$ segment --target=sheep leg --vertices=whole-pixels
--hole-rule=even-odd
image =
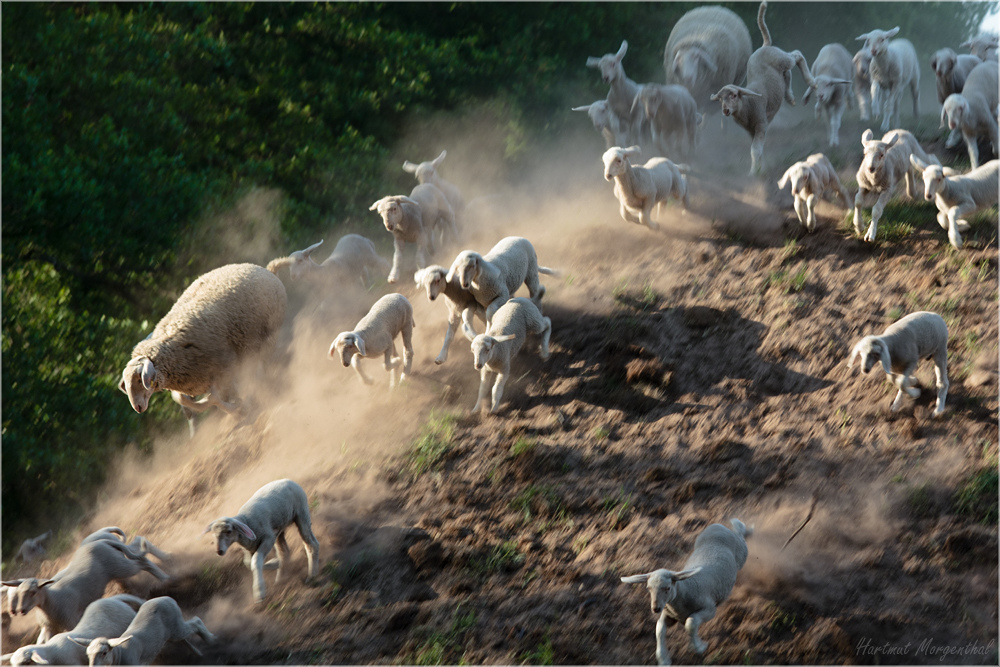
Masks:
[[[504,370],[496,373],[496,378],[492,390],[492,405],[490,411],[491,415],[498,412],[500,401],[502,397],[505,384],[508,377],[509,369]]]
[[[275,542],[275,538],[272,534],[271,536],[263,536],[262,540],[258,548],[254,553],[251,560],[253,598],[255,604],[259,604],[263,602],[266,594],[266,586],[263,573],[264,569],[264,561],[267,555],[273,547]]]
[[[481,371],[481,380],[476,403],[472,410],[472,414],[479,412],[489,394],[490,388],[490,376],[492,372],[487,366],[484,366]]]
[[[957,249],[961,249],[963,245],[963,240],[960,232],[960,228],[968,229],[968,222],[962,219],[965,214],[973,212],[976,208],[974,204],[965,203],[950,208],[947,213],[948,233],[950,243]]]
[[[887,133],[892,126],[894,119],[898,113],[899,89],[893,89],[886,92],[883,106],[884,108],[883,119],[880,130]]]
[[[366,376],[361,367],[361,362],[362,358],[360,354],[355,354],[352,358],[351,365],[361,380],[367,385],[373,384],[373,380],[367,376]]]
[[[808,212],[805,199],[797,195],[794,198],[794,209],[800,224],[804,226],[808,229]]]
[[[641,224],[641,219],[630,211],[625,205],[623,201],[620,206],[620,215],[625,221],[634,223]]]
[[[829,113],[830,133],[830,146],[839,146],[839,132],[841,124],[842,116],[844,112],[844,107],[840,106]]]
[[[400,360],[396,353],[395,343],[393,342],[384,354],[384,369],[390,373],[390,388],[395,387],[397,378],[396,368],[400,365]]]
[[[547,317],[542,317],[543,327],[540,333],[542,338],[540,346],[540,355],[543,360],[547,360],[549,358],[550,354],[549,346],[552,328],[551,319]]]
[[[191,646],[189,638],[191,634],[197,634],[204,641],[209,644],[215,643],[216,639],[215,635],[210,632],[199,617],[195,616],[185,622],[189,634],[184,639]]]
[[[905,369],[903,373],[899,374],[895,374],[893,379],[899,390],[895,398],[890,407],[891,412],[897,412],[901,403],[904,392],[913,398],[918,398],[920,394],[920,390],[911,386],[912,382],[911,372],[915,369],[915,363]]]
[[[667,626],[673,624],[667,622],[664,610],[658,618],[656,626],[656,656],[658,665],[672,665],[669,652],[667,648],[666,637]]]
[[[815,210],[817,197],[814,193],[810,193],[806,199],[807,217],[806,229],[811,233],[815,231],[816,225],[816,215]]]
[[[412,363],[414,354],[412,344],[412,322],[406,322],[401,331],[403,350],[403,366],[400,378],[400,382],[404,381],[411,373]]]
[[[281,582],[284,563],[290,558],[290,551],[285,536],[284,529],[277,536],[275,547],[277,558],[277,570],[275,578],[275,585]]]
[[[755,175],[759,174],[762,167],[762,157],[766,136],[766,127],[756,129],[751,144],[751,165],[750,174]]]
[[[314,578],[318,575],[318,557],[319,543],[311,528],[311,521],[309,515],[295,517],[295,522],[304,545],[307,556],[308,566],[308,573],[307,580]]]
[[[448,326],[443,345],[440,352],[433,362],[438,365],[442,364],[447,360],[448,350],[453,338],[455,332],[458,328],[460,321],[458,314],[450,314],[448,322]]]
[[[710,608],[704,608],[688,617],[685,623],[685,628],[688,633],[693,650],[699,654],[703,654],[707,648],[707,644],[700,638],[698,633],[700,625],[714,617],[716,611],[714,606]]]
[[[976,135],[970,135],[963,130],[963,136],[965,140],[970,158],[971,168],[974,169],[979,166],[979,162],[978,139]]]
[[[872,219],[868,230],[863,239],[867,242],[874,242],[877,234],[877,226],[885,207],[888,203],[892,194],[891,190],[886,190],[880,194],[876,202],[872,208]]]
[[[918,83],[914,80],[911,80],[910,85],[910,90],[913,103],[913,112],[914,118],[919,118],[919,101],[920,95]]]
[[[170,554],[158,549],[146,538],[142,536],[136,536],[129,546],[134,549],[138,549],[141,554],[143,555],[151,553],[159,559],[162,560],[166,560],[170,558]]]
[[[962,135],[959,127],[951,130],[945,144],[945,148],[952,148],[957,145],[962,139]]]
[[[264,562],[264,570],[273,570],[278,568],[278,560],[274,558]],[[243,563],[245,567],[252,570],[252,554],[245,550],[243,558]]]
[[[947,375],[947,353],[940,353],[935,356],[935,371],[937,391],[937,402],[932,416],[936,418],[943,414],[945,406],[945,402],[950,384]]]
[[[474,327],[475,308],[470,307],[463,310],[462,315],[462,330],[467,339],[471,342],[475,338],[476,334]]]
[[[647,202],[643,207],[640,214],[640,222],[652,230],[658,230],[659,226],[656,222],[652,220],[651,213],[653,205],[657,202]]]
[[[790,69],[785,69],[782,71],[782,75],[785,85],[785,101],[791,105],[795,107],[796,103],[792,89],[792,79]]]
[[[395,237],[394,240],[394,249],[391,269],[387,278],[387,282],[392,283],[397,282],[399,278],[400,268],[405,243],[401,238]]]
[[[847,190],[843,187],[836,175],[834,173],[834,185],[836,189],[838,194],[843,202],[845,209],[850,209],[851,205]]]
[[[429,263],[428,259],[429,253],[434,253],[434,247],[432,235],[425,232],[418,241],[416,253],[416,262],[418,270],[426,267]]]

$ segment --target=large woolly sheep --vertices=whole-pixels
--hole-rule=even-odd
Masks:
[[[340,332],[331,345],[327,356],[332,360],[339,356],[345,368],[351,365],[364,383],[369,385],[374,382],[363,373],[360,363],[363,358],[384,355],[384,369],[390,373],[390,387],[395,387],[397,368],[402,365],[402,373],[399,378],[400,383],[410,374],[413,359],[412,332],[414,325],[412,305],[402,294],[392,293],[381,297],[351,331]],[[397,335],[401,335],[404,352],[403,359],[398,358],[394,340]]]
[[[909,160],[911,155],[915,155],[923,161],[938,163],[936,158],[932,158],[925,153],[913,135],[907,131],[899,129],[889,132],[878,141],[874,140],[872,130],[866,129],[861,139],[864,150],[864,157],[856,175],[859,189],[855,197],[853,222],[856,232],[861,236],[863,228],[862,207],[872,206],[870,226],[863,236],[866,242],[875,242],[877,227],[883,211],[901,182],[905,181],[907,195],[912,199],[917,197],[917,189]],[[877,196],[873,205],[871,200]]]
[[[33,578],[3,581],[1,585],[17,589],[10,595],[11,615],[25,615],[32,609],[36,609],[36,617],[40,626],[40,633],[35,643],[44,643],[56,632],[65,631],[77,625],[88,605],[102,596],[109,581],[125,579],[145,571],[162,580],[170,578],[145,556],[134,553],[128,545],[113,540],[100,540],[81,545],[76,551],[67,567],[63,570],[59,579],[40,580]]]
[[[803,161],[797,162],[787,169],[777,184],[782,190],[790,181],[792,194],[794,198],[794,208],[800,222],[810,233],[815,231],[816,223],[815,205],[817,200],[831,190],[840,196],[846,208],[850,208],[850,200],[828,158],[821,152],[809,156]]]
[[[291,556],[285,537],[285,530],[294,523],[303,541],[308,561],[308,578],[316,577],[318,570],[318,543],[312,531],[308,497],[300,485],[288,478],[267,483],[255,492],[234,517],[222,517],[209,524],[204,533],[212,532],[215,539],[217,555],[223,556],[231,545],[237,544],[247,551],[244,561],[251,569],[253,577],[252,583],[254,602],[261,603],[267,594],[263,575],[266,558],[273,547],[277,550],[277,563],[276,584],[280,582],[283,563]]]
[[[947,126],[952,130],[960,129],[966,143],[972,168],[980,166],[978,143],[980,137],[988,137],[992,144],[994,153],[1000,152],[1000,142],[998,142],[998,124],[995,115],[998,103],[998,64],[993,62],[984,62],[975,67],[967,77],[962,93],[951,94],[944,102],[941,114],[941,125],[944,126],[947,118]]]
[[[449,283],[457,279],[462,289],[468,290],[485,309],[487,326],[491,322],[496,311],[507,302],[523,283],[528,288],[530,297],[537,305],[545,294],[545,288],[539,283],[538,274],[556,275],[555,269],[538,265],[536,252],[529,240],[521,237],[507,237],[499,241],[485,256],[470,250],[460,252],[449,269],[446,279]]]
[[[390,270],[389,262],[378,255],[377,251],[372,241],[358,234],[346,234],[339,239],[332,252],[321,264],[312,259],[312,254],[323,244],[323,240],[302,250],[293,252],[287,257],[275,259],[268,263],[267,269],[276,274],[281,267],[289,266],[289,277],[294,281],[300,280],[308,276],[323,276],[337,282],[344,280],[360,280],[361,284],[366,287],[372,283],[375,275],[384,275]]]
[[[620,215],[626,221],[644,225],[653,230],[658,229],[658,225],[652,218],[651,214],[654,206],[661,210],[671,198],[680,199],[685,211],[688,207],[687,181],[684,175],[689,171],[688,165],[677,165],[668,159],[660,157],[651,158],[643,165],[632,166],[631,159],[640,157],[641,151],[638,145],[627,148],[613,147],[603,154],[605,180],[614,182],[614,193],[620,204]]]
[[[420,184],[431,184],[437,187],[443,194],[449,203],[456,219],[461,220],[465,206],[465,201],[458,187],[441,176],[438,171],[447,154],[446,150],[442,150],[439,156],[431,161],[427,161],[416,164],[405,160],[402,169],[413,174]]]
[[[485,310],[470,291],[462,288],[458,276],[454,276],[448,281],[448,269],[439,265],[432,265],[416,272],[414,278],[416,285],[425,289],[428,299],[433,302],[439,295],[443,294],[449,311],[448,326],[442,348],[435,360],[435,364],[443,364],[447,359],[449,348],[455,332],[461,323],[463,333],[470,342],[476,335],[473,325],[473,319],[477,316],[485,322]]]
[[[850,88],[853,82],[852,76],[853,68],[852,55],[839,43],[831,43],[822,47],[813,63],[811,72],[816,85],[816,102],[814,110],[815,117],[819,119],[822,113],[826,113],[829,129],[829,146],[839,145],[839,131],[845,107],[852,107]],[[814,88],[809,87],[803,95],[803,103],[807,103]]]
[[[804,56],[798,50],[787,52],[773,45],[765,20],[767,1],[760,3],[758,14],[758,26],[763,38],[763,45],[752,54],[747,63],[747,78],[745,88],[733,84],[724,86],[709,98],[713,101],[720,101],[723,114],[731,117],[752,136],[750,174],[757,174],[763,166],[761,161],[768,125],[781,107],[782,100],[795,104],[791,86],[791,69],[797,65],[808,86],[815,88],[815,84]]]
[[[549,342],[551,334],[551,319],[543,316],[532,300],[515,296],[498,309],[486,332],[475,337],[471,344],[475,369],[481,372],[480,387],[473,413],[479,412],[490,393],[490,375],[496,376],[492,386],[492,400],[489,413],[495,414],[498,410],[504,387],[510,372],[510,360],[522,349],[528,334],[541,335],[540,356],[544,360],[549,358]]]
[[[663,62],[667,83],[684,85],[691,93],[699,108],[705,109],[712,93],[727,85],[738,85],[743,82],[752,48],[751,36],[745,22],[734,11],[718,6],[707,6],[693,9],[684,14],[672,28],[665,47]]]
[[[659,665],[671,665],[666,643],[666,628],[675,623],[683,623],[695,652],[702,655],[708,646],[698,635],[700,625],[714,617],[717,607],[729,597],[739,572],[749,555],[745,538],[753,533],[739,520],[731,519],[731,529],[719,524],[711,524],[698,535],[692,552],[681,571],[660,569],[644,574],[621,577],[623,583],[645,583],[650,595],[652,612],[659,615],[656,627],[656,656]]]
[[[676,152],[686,156],[694,153],[696,142],[696,129],[700,121],[695,100],[684,86],[672,84],[668,85],[646,84],[641,89],[633,102],[633,107],[641,107],[650,126],[653,141],[664,157],[668,157]]]
[[[641,86],[626,76],[621,62],[627,51],[628,44],[624,39],[616,54],[606,54],[599,58],[588,57],[586,65],[598,69],[601,73],[603,82],[611,86],[606,99],[609,111],[614,118],[622,136],[630,143],[638,141],[643,120],[640,111],[633,108],[632,103]]]
[[[192,283],[155,327],[150,337],[138,343],[132,350],[131,359],[124,368],[120,389],[127,394],[132,407],[139,413],[145,412],[152,393],[159,391],[176,391],[186,400],[180,404],[196,411],[202,411],[214,405],[230,413],[238,408],[233,383],[235,373],[240,362],[261,357],[272,349],[284,317],[287,301],[285,287],[277,276],[262,267],[251,264],[230,264],[206,273]],[[196,402],[189,397],[208,393],[207,397]]]
[[[912,165],[922,172],[925,199],[934,201],[938,210],[937,219],[942,228],[947,230],[950,242],[958,250],[963,244],[961,233],[969,228],[969,223],[962,217],[998,204],[998,168],[1000,161],[995,159],[963,175],[947,175],[941,166],[926,163],[911,154],[910,159]]]
[[[157,597],[144,603],[132,621],[120,637],[110,639],[105,636],[94,638],[85,648],[90,665],[148,665],[156,658],[168,641],[185,641],[193,648],[189,638],[196,634],[209,644],[214,643],[216,638],[197,616],[185,621],[179,605],[171,597]]]
[[[904,393],[914,398],[920,397],[920,390],[912,386],[914,382],[912,375],[921,359],[934,359],[937,391],[937,403],[932,417],[939,417],[943,414],[949,385],[947,374],[947,349],[948,331],[946,323],[940,315],[932,312],[922,311],[905,316],[887,328],[881,336],[868,335],[863,338],[853,348],[847,364],[848,369],[852,368],[856,358],[860,357],[862,371],[867,374],[877,363],[881,363],[883,370],[898,389],[890,409],[894,412],[899,409]]]
[[[586,111],[596,130],[604,137],[607,149],[619,142],[621,131],[617,118],[610,111],[608,106],[607,99],[595,101],[589,105],[573,107],[571,111]]]
[[[919,118],[919,92],[920,72],[919,63],[912,43],[902,38],[891,40],[900,30],[898,26],[888,31],[876,29],[861,35],[856,40],[863,40],[872,57],[869,72],[872,83],[872,97],[875,117],[882,116],[883,120],[881,130],[886,131],[895,124],[899,115],[899,102],[904,88],[909,88],[913,101],[914,118]]]

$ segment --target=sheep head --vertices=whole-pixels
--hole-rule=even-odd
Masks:
[[[926,200],[933,201],[936,194],[942,190],[945,181],[946,175],[943,168],[939,165],[924,163],[918,156],[910,155],[910,161],[912,166],[921,172],[924,183],[924,196]]]
[[[601,73],[603,82],[609,85],[620,78],[625,78],[625,74],[622,66],[621,61],[627,51],[628,43],[624,39],[617,54],[606,54],[600,58],[590,57],[587,60],[587,66],[597,68]]]
[[[130,360],[123,371],[122,380],[119,385],[120,390],[126,393],[133,408],[138,413],[143,413],[148,407],[150,396],[161,388],[156,368],[147,357],[137,357]]]
[[[675,599],[677,591],[676,586],[677,582],[688,578],[698,573],[703,568],[697,567],[692,569],[676,572],[665,569],[660,569],[644,574],[621,577],[621,581],[625,583],[645,583],[651,598],[651,609],[653,613],[658,614]]]
[[[604,176],[607,181],[611,181],[617,176],[621,175],[631,168],[630,159],[640,157],[641,151],[640,146],[632,146],[628,148],[615,147],[610,148],[603,154],[602,159],[605,167],[604,172]]]
[[[1000,36],[992,33],[983,33],[959,45],[963,48],[968,48],[972,54],[985,61],[995,55],[989,52],[1000,48]]]
[[[474,358],[474,366],[476,370],[481,370],[490,361],[493,349],[495,348],[496,344],[508,341],[517,337],[513,334],[508,334],[493,336],[486,334],[478,334],[471,343],[471,347]]]
[[[728,117],[736,114],[741,110],[745,98],[754,96],[759,97],[764,97],[759,93],[747,88],[730,84],[722,87],[717,93],[710,96],[710,101],[720,101],[723,114]]]
[[[824,105],[828,104],[832,101],[837,90],[837,86],[853,83],[849,80],[837,78],[826,75],[818,75],[814,77],[816,85],[815,88],[818,102]],[[808,101],[813,89],[808,86],[803,96],[803,102]]]
[[[2,582],[3,586],[14,588],[14,591],[8,594],[8,602],[11,615],[25,615],[36,607],[41,605],[43,599],[46,595],[44,588],[54,583],[53,579],[40,580],[35,578],[22,579]]]
[[[847,365],[848,369],[852,368],[856,358],[860,356],[862,372],[867,373],[872,369],[877,362],[881,363],[886,374],[892,374],[891,363],[887,345],[879,336],[866,336],[859,341],[853,349]]]
[[[865,40],[865,49],[869,51],[872,57],[876,57],[881,54],[885,53],[888,49],[889,43],[892,37],[899,33],[900,29],[898,26],[888,31],[876,29],[857,37],[856,41]]]
[[[853,56],[853,61],[855,69],[855,76],[862,80],[869,80],[869,71],[871,60],[871,55],[869,51],[863,48]]]
[[[867,168],[871,174],[877,174],[881,169],[890,148],[895,145],[899,138],[899,133],[893,132],[886,141],[884,137],[881,141],[873,140],[873,132],[869,129],[862,134],[862,142],[864,155],[861,169]]]
[[[124,644],[131,639],[133,635],[127,635],[126,637],[114,638],[99,637],[94,639],[85,647],[90,666],[101,665],[113,665],[117,662],[114,653],[114,649],[119,646]]]
[[[676,52],[671,66],[674,74],[684,85],[690,89],[696,86],[701,76],[702,66],[714,74],[718,68],[713,56],[699,46],[692,45],[680,48]]]
[[[963,117],[969,112],[969,106],[968,102],[964,96],[957,93],[952,93],[944,102],[942,108],[940,122],[940,127],[944,127],[947,119],[947,125],[949,129],[954,130],[962,124]]]
[[[251,541],[255,541],[256,537],[252,529],[240,520],[228,517],[224,517],[217,520],[208,525],[203,533],[212,532],[215,538],[217,555],[223,556],[227,551],[231,544],[239,542],[241,535],[245,538]]]
[[[797,162],[787,169],[783,176],[777,183],[778,187],[783,189],[790,181],[791,185],[791,192],[793,196],[807,195],[811,193],[816,194],[822,192],[819,181],[813,169],[803,162]]]
[[[437,182],[438,178],[437,169],[441,164],[446,156],[446,150],[443,150],[439,156],[431,161],[427,161],[417,164],[405,160],[402,169],[409,173],[413,173],[420,184],[430,183],[433,184]]]
[[[382,218],[387,231],[392,232],[401,226],[404,211],[402,205],[406,203],[416,204],[416,202],[408,197],[402,196],[387,196],[377,201],[370,206],[370,210],[377,210]]]
[[[646,118],[653,118],[661,105],[663,104],[663,91],[660,87],[652,85],[647,85],[641,87],[634,99],[630,110],[634,113],[637,107],[641,104]]]
[[[414,275],[415,284],[419,287],[424,287],[429,300],[434,301],[437,297],[444,289],[447,282],[447,270],[443,267],[439,265],[433,265],[417,271]]]
[[[303,250],[292,252],[289,257],[292,261],[290,265],[289,273],[291,280],[298,280],[305,276],[312,269],[320,265],[311,259],[311,254],[323,244],[323,239],[321,241]]]
[[[596,130],[600,131],[605,128],[611,128],[612,124],[611,117],[606,100],[598,100],[589,105],[573,107],[571,111],[586,111],[592,122]]]
[[[9,664],[16,665],[50,664],[45,658],[36,651],[38,645],[30,645],[19,648],[9,655]],[[3,656],[5,663],[8,659],[8,655]]]
[[[450,268],[446,277],[447,282],[451,282],[458,276],[461,288],[468,290],[479,277],[481,269],[482,256],[478,253],[471,251],[464,251],[458,255]]]
[[[951,74],[957,61],[957,55],[951,48],[944,48],[937,51],[931,59],[930,64],[938,79],[943,79]]]
[[[336,338],[331,345],[328,355],[331,360],[336,358],[336,356],[340,356],[344,367],[350,366],[353,356],[358,353],[362,357],[366,357],[364,341],[356,334],[352,332],[342,332]]]

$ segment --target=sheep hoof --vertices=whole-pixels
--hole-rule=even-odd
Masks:
[[[446,359],[439,356],[440,357],[438,357],[434,359],[434,363],[438,365],[442,365],[446,360]]]

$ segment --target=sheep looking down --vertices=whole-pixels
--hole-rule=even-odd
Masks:
[[[949,48],[945,48],[937,51],[931,59],[930,64],[932,69],[935,73],[938,102],[943,104],[950,95],[962,92],[969,73],[982,62],[977,56],[966,54],[959,55]],[[957,144],[961,135],[957,128],[952,130],[946,142],[945,146],[949,148]]]
[[[752,136],[750,174],[757,174],[762,168],[761,160],[768,126],[780,108],[783,100],[794,106],[795,102],[791,86],[791,69],[797,66],[808,86],[812,88],[816,86],[804,57],[798,50],[787,52],[773,45],[765,20],[767,1],[760,3],[758,14],[758,26],[763,38],[763,45],[752,54],[747,62],[747,75],[745,88],[732,84],[724,86],[709,99],[720,101],[723,114],[731,117]]]
[[[364,383],[370,385],[373,381],[363,373],[360,363],[363,358],[370,356],[384,355],[384,367],[390,374],[390,387],[396,387],[396,370],[402,362],[403,369],[399,379],[400,383],[409,375],[413,360],[412,331],[414,325],[412,304],[398,292],[381,297],[351,331],[341,332],[331,344],[328,355],[331,360],[339,356],[345,368],[351,366]],[[404,353],[402,361],[397,355],[394,339],[398,334],[402,337]]]
[[[601,73],[604,83],[611,86],[606,99],[609,111],[614,118],[622,136],[626,138],[626,142],[631,143],[638,141],[642,123],[642,117],[639,109],[634,109],[632,103],[641,86],[626,76],[621,62],[628,49],[628,42],[624,40],[616,54],[606,54],[599,58],[588,57],[586,65],[598,69]]]
[[[696,142],[696,129],[700,121],[695,100],[683,85],[666,85],[646,84],[641,89],[633,102],[633,107],[640,105],[649,123],[653,141],[665,158],[676,152],[683,155],[694,154]]]
[[[427,161],[416,164],[405,160],[402,167],[404,171],[414,174],[420,184],[431,184],[437,187],[443,194],[449,203],[456,219],[462,219],[465,206],[464,199],[459,188],[439,175],[438,171],[447,154],[446,150],[442,150],[439,156],[431,161]]]
[[[816,102],[813,113],[818,120],[824,111],[828,119],[829,129],[829,146],[839,145],[839,131],[845,107],[852,107],[849,88],[852,84],[853,63],[851,54],[841,44],[831,43],[822,47],[813,63],[811,72],[816,85]],[[803,103],[807,102],[813,90],[810,86],[806,91],[802,99]]]
[[[926,164],[916,156],[911,155],[910,160],[912,165],[922,172],[925,199],[934,201],[938,210],[937,219],[942,228],[948,231],[949,240],[956,249],[961,249],[963,244],[961,233],[969,228],[969,224],[963,217],[976,211],[996,206],[998,202],[998,168],[1000,161],[994,159],[966,174],[948,175],[940,165]]]
[[[708,646],[698,635],[700,625],[714,617],[717,607],[728,598],[736,581],[738,572],[745,563],[748,555],[746,537],[753,533],[741,520],[731,519],[732,530],[720,524],[712,524],[704,529],[695,540],[694,548],[681,571],[660,569],[644,574],[621,577],[623,583],[645,583],[650,595],[652,612],[659,615],[656,627],[656,657],[660,665],[672,664],[666,644],[666,628],[677,622],[683,623],[689,635],[692,647],[696,653],[703,654]]]
[[[684,211],[689,207],[687,180],[685,176],[689,171],[689,166],[682,164],[678,165],[668,159],[660,157],[652,158],[642,165],[632,166],[631,159],[640,157],[641,151],[638,145],[627,148],[613,147],[603,154],[605,180],[614,181],[614,193],[620,204],[620,215],[626,221],[644,225],[653,230],[658,229],[658,225],[652,218],[652,210],[655,205],[660,211],[672,197],[682,202]]]
[[[323,240],[302,250],[293,252],[287,257],[276,259],[268,263],[267,269],[276,274],[281,267],[288,266],[290,279],[296,281],[311,275],[325,275],[336,280],[359,280],[364,288],[373,283],[375,275],[385,275],[390,269],[388,261],[379,256],[373,243],[365,237],[357,234],[346,234],[339,239],[332,253],[321,264],[312,259],[312,254],[323,244]]]
[[[543,316],[533,301],[522,297],[515,297],[506,302],[496,313],[486,332],[475,337],[471,344],[475,369],[481,372],[480,387],[473,413],[479,412],[490,391],[490,374],[496,375],[492,388],[492,398],[490,413],[495,414],[498,410],[504,387],[510,372],[510,361],[523,347],[528,334],[541,335],[540,355],[543,360],[549,359],[549,342],[551,334],[551,319]]]
[[[944,102],[941,114],[941,126],[945,126],[945,119],[950,130],[960,129],[966,143],[972,168],[976,168],[981,164],[978,147],[979,138],[984,136],[989,138],[995,154],[1000,150],[1000,142],[998,142],[998,124],[995,115],[998,104],[998,64],[993,62],[985,62],[976,66],[968,75],[962,92],[950,95]]]
[[[681,84],[689,90],[699,108],[705,109],[712,93],[724,86],[741,84],[747,71],[747,63],[752,51],[751,36],[745,23],[734,11],[718,6],[707,6],[693,9],[685,13],[672,28],[664,50],[663,64],[668,84]]]
[[[610,111],[608,105],[607,100],[598,100],[589,105],[573,107],[571,111],[586,111],[595,128],[604,138],[606,143],[606,147],[610,147],[618,143],[621,135],[621,130],[616,117]]]
[[[506,303],[523,283],[528,288],[530,297],[538,305],[545,293],[545,288],[539,282],[538,274],[557,275],[554,269],[538,265],[536,253],[530,241],[521,237],[507,237],[499,241],[485,256],[470,250],[460,252],[449,269],[446,279],[449,284],[457,279],[462,289],[468,290],[485,309],[487,327],[497,310]]]
[[[948,330],[944,319],[936,313],[923,311],[905,316],[888,327],[881,336],[868,335],[863,338],[853,348],[847,364],[848,369],[852,368],[856,358],[860,357],[861,371],[867,374],[879,361],[885,373],[899,389],[890,407],[892,413],[899,409],[904,392],[915,399],[920,396],[920,390],[912,386],[914,382],[912,375],[921,359],[934,359],[937,391],[937,403],[932,417],[939,417],[943,414],[949,385],[947,374],[947,350]]]
[[[303,541],[308,561],[308,579],[318,575],[318,553],[319,545],[312,531],[308,497],[302,487],[290,479],[283,479],[266,484],[253,494],[234,517],[222,517],[209,524],[203,533],[212,532],[215,539],[217,555],[224,556],[231,544],[237,544],[246,550],[249,560],[243,560],[252,569],[254,602],[259,604],[265,599],[266,591],[263,573],[267,556],[273,547],[277,550],[277,569],[275,584],[280,583],[284,563],[291,555],[285,536],[286,529],[294,523]]]
[[[828,158],[821,152],[809,156],[803,161],[797,162],[788,168],[778,183],[778,187],[783,189],[790,181],[791,191],[794,198],[794,207],[800,223],[811,233],[815,231],[816,223],[815,205],[817,200],[831,190],[840,196],[846,208],[850,208],[850,200]]]
[[[216,638],[196,615],[186,622],[176,601],[169,597],[158,597],[145,602],[120,637],[110,638],[103,636],[95,638],[86,645],[86,652],[90,665],[148,665],[156,658],[168,641],[185,641],[198,653],[189,639],[195,633],[209,644],[214,643]]]
[[[279,278],[262,267],[251,264],[231,264],[213,270],[196,279],[181,295],[167,314],[159,321],[151,335],[133,348],[131,358],[123,372],[120,389],[127,394],[132,407],[140,414],[147,409],[150,396],[156,391],[177,391],[186,400],[182,405],[199,412],[215,405],[230,413],[237,409],[233,378],[239,363],[266,355],[273,348],[285,313],[287,298],[284,286]],[[208,393],[208,397],[197,401],[188,398]]]
[[[456,330],[461,323],[463,333],[470,342],[476,335],[473,325],[473,318],[477,316],[485,322],[485,310],[470,291],[462,288],[457,276],[453,276],[451,281],[448,280],[448,269],[439,265],[433,265],[416,272],[414,278],[416,285],[425,289],[428,299],[433,302],[439,294],[443,294],[449,311],[448,326],[442,348],[435,360],[435,364],[443,364],[447,359],[449,348]]]
[[[915,119],[919,117],[919,90],[920,74],[919,63],[912,43],[902,38],[891,40],[900,30],[898,26],[888,31],[876,29],[861,35],[855,39],[866,42],[864,46],[872,56],[869,73],[871,79],[873,104],[875,117],[882,116],[882,130],[886,131],[895,124],[899,115],[899,102],[904,88],[909,87],[913,102],[913,113]]]

